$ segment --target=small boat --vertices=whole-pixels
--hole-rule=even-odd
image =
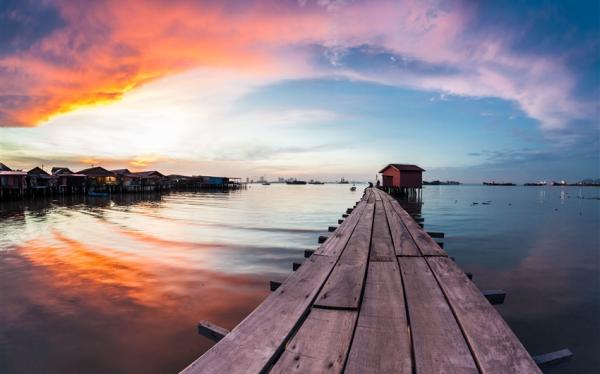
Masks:
[[[516,186],[516,184],[509,182],[497,182],[494,181],[490,182],[483,182],[483,185],[492,186]]]
[[[356,191],[356,189],[357,189],[355,185],[353,185],[350,189],[350,191]]]

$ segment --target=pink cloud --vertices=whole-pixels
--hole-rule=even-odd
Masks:
[[[467,28],[475,14],[473,10],[461,5],[439,6],[435,3],[419,1],[335,2],[330,1],[283,3],[277,1],[228,3],[214,2],[147,2],[107,0],[81,3],[62,1],[57,4],[67,26],[48,35],[26,50],[0,58],[0,68],[10,73],[0,76],[0,97],[23,97],[27,100],[5,100],[3,125],[33,126],[59,114],[75,110],[80,107],[119,100],[125,93],[152,80],[198,67],[221,67],[283,77],[314,76],[333,72],[355,78],[428,90],[436,90],[458,95],[498,97],[516,102],[530,117],[538,119],[544,129],[562,128],[570,120],[589,115],[590,107],[570,98],[575,79],[561,61],[533,55],[518,55],[509,49],[510,35],[478,35]],[[397,55],[431,64],[442,64],[457,67],[459,74],[435,76],[414,72],[377,71],[365,72],[340,64],[346,49],[364,45],[376,47]],[[324,45],[329,52],[332,70],[310,65],[313,56],[300,51],[311,45]]]

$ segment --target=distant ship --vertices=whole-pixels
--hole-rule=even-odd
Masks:
[[[288,180],[287,179],[286,184],[291,185],[305,185],[308,183],[305,181],[297,180],[293,179],[295,180]]]
[[[337,183],[342,184],[349,184],[349,182],[342,177],[340,181]]]
[[[435,180],[433,181],[423,181],[423,185],[459,185],[462,183],[455,181],[443,181]]]
[[[324,183],[320,181],[316,180],[310,180],[312,181],[308,182],[308,184],[319,185],[323,185]]]
[[[263,185],[269,185],[272,183],[268,182],[266,182],[266,181],[261,184]]]
[[[566,186],[568,185],[567,182],[563,181],[557,182],[553,181],[552,184],[554,186]]]
[[[483,182],[484,185],[493,186],[516,186],[516,184],[508,182],[497,182],[494,181],[490,182]]]
[[[538,181],[540,182],[529,183],[525,183],[524,186],[546,186],[547,184],[547,182],[543,181]]]

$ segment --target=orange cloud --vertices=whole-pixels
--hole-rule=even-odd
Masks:
[[[85,3],[59,2],[58,9],[67,26],[56,30],[35,43],[26,50],[0,58],[0,71],[10,72],[1,76],[0,96],[20,98],[8,102],[4,99],[2,125],[32,126],[56,116],[85,106],[101,104],[118,100],[128,91],[155,79],[196,67],[220,67],[241,68],[263,73],[279,68],[273,57],[276,48],[286,44],[298,42],[323,31],[324,20],[307,10],[298,9],[293,12],[276,12],[265,5],[247,6],[242,4],[235,6],[212,2],[200,5],[194,2],[125,2],[111,0]]]

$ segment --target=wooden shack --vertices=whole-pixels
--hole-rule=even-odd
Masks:
[[[419,196],[422,186],[422,172],[426,171],[417,165],[409,164],[395,164],[389,164],[378,172],[382,175],[380,187],[385,191],[391,194],[411,196]]]
[[[40,167],[35,167],[27,172],[27,178],[29,193],[31,194],[39,192],[44,193],[51,192],[55,188],[56,184],[56,178],[51,175]]]
[[[27,186],[27,173],[22,171],[17,171],[13,170],[4,164],[0,162],[0,198],[6,198],[21,197],[25,194]]]
[[[110,192],[113,191],[117,184],[117,178],[116,174],[102,167],[98,166],[82,170],[76,174],[84,174],[86,177],[86,184],[89,191],[106,191]]]
[[[154,170],[150,171],[135,172],[132,174],[141,178],[141,187],[143,191],[156,191],[164,188],[168,186],[168,179],[161,173],[157,171]]]
[[[58,192],[63,193],[78,193],[85,192],[86,175],[82,174],[76,174],[72,172],[69,168],[65,167],[53,167],[51,170],[52,175],[56,178],[56,184]]]
[[[133,173],[127,169],[117,169],[115,170],[111,170],[117,177],[117,184],[121,187],[121,191],[128,192],[134,192],[141,191],[141,185],[142,177]]]

